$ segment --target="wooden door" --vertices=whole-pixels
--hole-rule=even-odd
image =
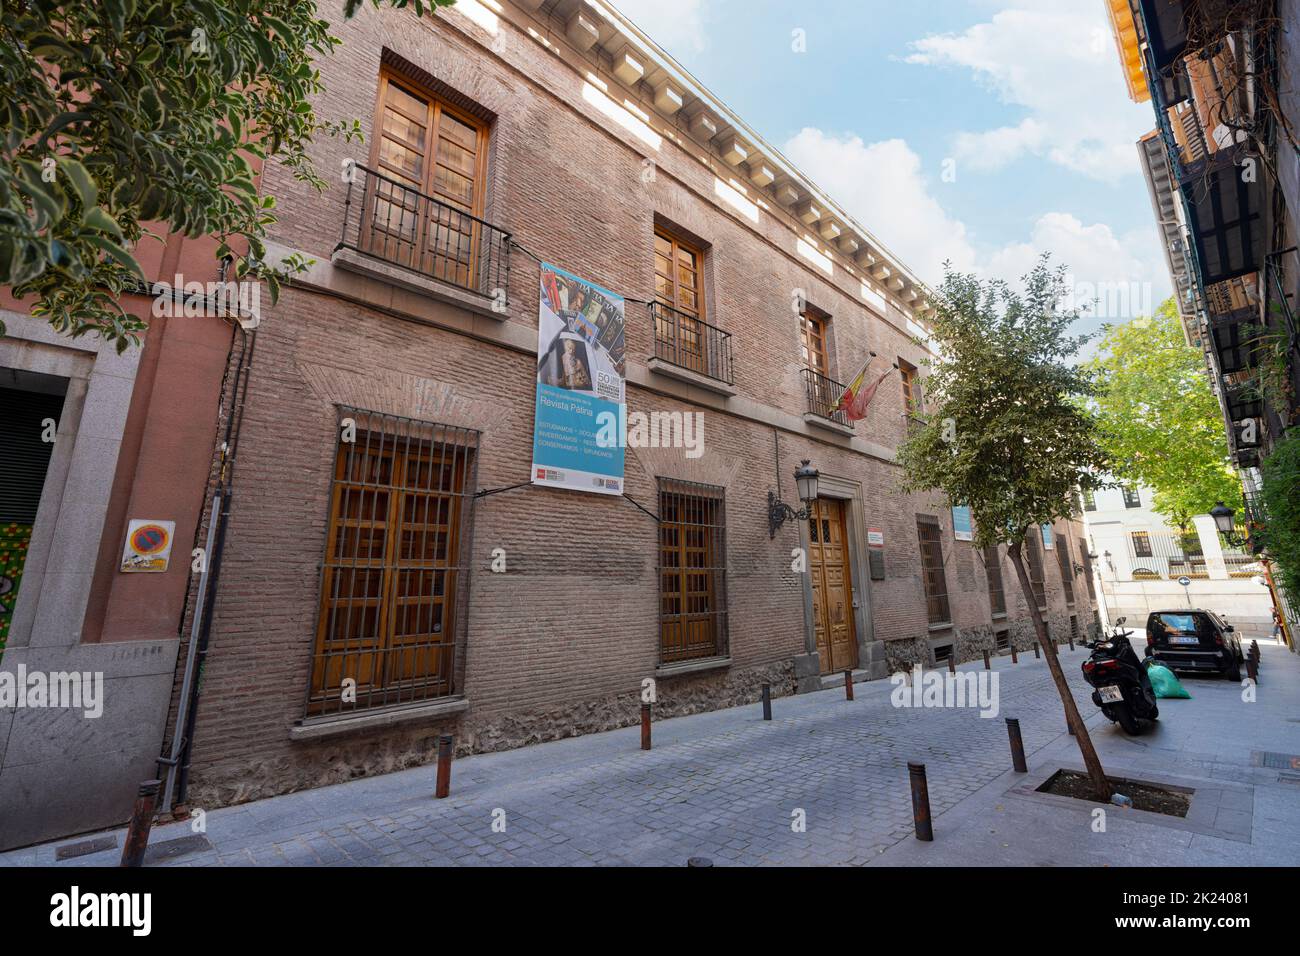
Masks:
[[[845,503],[839,500],[819,498],[812,505],[813,513],[809,520],[809,567],[813,596],[814,626],[822,673],[833,673],[858,667],[858,657],[852,593],[847,516]]]

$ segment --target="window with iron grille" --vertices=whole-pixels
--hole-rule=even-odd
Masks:
[[[724,488],[662,478],[658,479],[659,506],[660,663],[665,665],[721,656],[728,654],[728,632],[725,569],[726,560]]]
[[[931,625],[946,624],[951,621],[942,548],[940,527],[937,523],[918,518],[917,525],[922,561],[924,586],[926,595],[928,620]]]
[[[320,592],[320,604],[306,708],[308,717],[429,700],[456,694],[456,639],[464,619],[468,552],[479,433],[474,430],[339,406],[339,430]]]
[[[1036,529],[1030,529],[1030,533],[1026,536],[1028,561],[1028,573],[1033,594],[1040,610],[1046,609],[1047,603],[1045,593],[1041,533]]]
[[[1073,584],[1073,563],[1070,553],[1068,536],[1062,531],[1057,544],[1057,558],[1067,604],[1072,604],[1076,601]]]
[[[990,601],[991,612],[994,616],[1005,615],[1006,611],[1005,595],[1000,560],[999,549],[997,545],[985,546],[983,555]]]
[[[1149,533],[1144,531],[1131,532],[1131,539],[1135,557],[1153,557],[1153,553]]]
[[[1130,486],[1124,486],[1122,490],[1124,503],[1125,507],[1131,509],[1141,507],[1140,493],[1137,488]]]

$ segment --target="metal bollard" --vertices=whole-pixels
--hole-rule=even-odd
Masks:
[[[852,676],[852,672],[849,668],[843,671],[845,686],[845,699],[848,701],[854,701],[854,693]]]
[[[1019,773],[1027,773],[1027,767],[1023,743],[1018,719],[1012,718],[1006,718],[1007,727],[1014,770]]]
[[[1034,654],[1036,659],[1040,659],[1041,656],[1040,651],[1040,645],[1036,640],[1033,645]]]
[[[950,673],[956,673],[955,653],[954,651],[950,651],[947,662],[948,664],[948,669]]]
[[[651,703],[642,703],[641,708],[641,749],[647,751],[652,750],[651,735]]]
[[[761,695],[763,720],[767,721],[771,721],[772,717],[771,696],[771,687],[770,683],[763,683],[761,686]]]
[[[147,847],[155,810],[157,795],[162,781],[155,779],[140,783],[123,849],[119,867],[138,867],[142,865]]]
[[[991,670],[990,654],[988,650],[983,650],[983,658],[984,666],[985,670]]]
[[[1258,684],[1258,666],[1256,660],[1248,656],[1246,662],[1247,674],[1251,681]]]
[[[1018,655],[1016,646],[1013,640],[1009,642],[1011,657],[1013,664],[1018,664]]]
[[[918,840],[929,842],[933,840],[933,834],[928,794],[925,764],[909,762],[908,766],[914,817],[915,834]]]
[[[451,767],[453,752],[453,736],[449,734],[442,734],[439,738],[437,762],[435,798],[441,799],[449,796],[450,786]]]
[[[1069,647],[1070,650],[1073,651],[1075,650],[1075,644],[1073,634],[1071,633],[1068,639]]]

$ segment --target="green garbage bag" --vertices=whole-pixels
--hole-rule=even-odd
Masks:
[[[1152,659],[1148,659],[1146,663],[1148,676],[1154,692],[1157,699],[1190,699],[1191,695],[1183,686],[1171,670],[1157,663]]]

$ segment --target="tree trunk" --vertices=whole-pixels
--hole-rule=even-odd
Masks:
[[[1029,607],[1036,634],[1064,707],[1068,726],[1072,729],[1084,763],[1098,799],[1108,802],[1113,793],[1061,668],[1054,641],[1049,640],[1046,625],[1039,608],[1023,559],[1021,542],[1013,542],[1007,549]],[[1031,528],[1028,533],[1035,533],[1037,529]]]

